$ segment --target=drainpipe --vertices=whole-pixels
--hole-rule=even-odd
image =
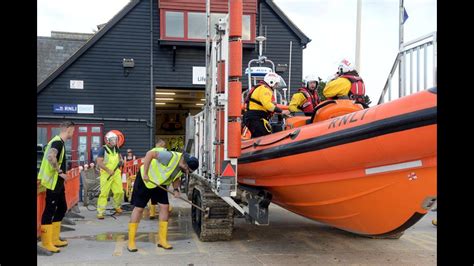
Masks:
[[[149,148],[154,147],[154,137],[155,105],[155,92],[153,78],[153,42],[154,44],[153,35],[153,0],[150,0],[150,102],[151,100],[150,107],[150,125],[151,123],[150,132],[150,137],[149,141],[150,143]]]

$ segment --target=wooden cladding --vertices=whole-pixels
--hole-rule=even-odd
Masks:
[[[158,0],[160,9],[178,10],[189,11],[199,11],[206,12],[206,0]],[[228,9],[228,0],[211,0],[211,12],[220,13],[227,13]],[[257,0],[243,0],[243,14],[257,14]]]

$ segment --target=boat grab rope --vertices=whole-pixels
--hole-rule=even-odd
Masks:
[[[290,137],[292,140],[296,138],[299,133],[300,133],[301,129],[298,129],[294,131],[285,135],[278,139],[268,143],[261,144],[260,141],[262,140],[259,140],[253,143],[252,145],[255,147],[260,146],[264,146],[271,145],[278,142],[283,140],[289,137]]]

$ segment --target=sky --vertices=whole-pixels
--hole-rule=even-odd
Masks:
[[[357,12],[357,0],[273,0],[276,5],[281,8],[293,23],[299,28],[312,40],[303,51],[303,77],[310,74],[316,75],[325,80],[335,72],[339,61],[344,58],[348,59],[355,65],[356,16]],[[399,0],[362,0],[361,21],[361,59],[359,72],[365,83],[367,92],[373,103],[377,101],[384,86],[398,51],[399,33]],[[37,36],[50,36],[50,31],[63,31],[91,33],[97,29],[97,25],[107,22],[127,4],[130,0],[37,0]],[[435,31],[437,27],[437,11],[436,0],[404,0],[404,5],[409,17],[404,24],[404,38],[406,42]],[[429,74],[429,87],[432,83],[432,75]],[[296,85],[292,80],[291,86],[294,90]]]

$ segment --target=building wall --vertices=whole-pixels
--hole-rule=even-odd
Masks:
[[[150,129],[145,122],[132,122],[108,121],[107,118],[126,118],[150,120],[150,40],[149,1],[141,1],[119,22],[115,26],[45,88],[37,95],[37,107],[38,121],[44,121],[40,116],[49,115],[61,116],[66,114],[53,114],[53,104],[94,104],[94,114],[67,114],[67,116],[104,118],[104,130],[117,129],[123,132],[126,138],[125,149],[130,147],[138,154],[144,155],[150,145]],[[126,77],[122,63],[123,58],[134,58],[135,66]],[[84,90],[69,89],[69,80],[84,80]]]
[[[111,129],[117,129],[123,132],[126,138],[124,149],[131,147],[140,157],[148,150],[153,141],[155,132],[150,133],[150,128],[143,122],[109,121],[109,118],[116,119],[130,118],[150,121],[155,120],[156,116],[150,109],[151,100],[150,93],[150,1],[142,0],[121,20],[60,75],[38,94],[37,101],[38,121],[45,121],[45,116],[60,116],[64,114],[53,114],[53,104],[94,104],[94,115],[75,114],[67,115],[73,117],[86,117],[103,118],[105,132]],[[204,85],[192,85],[192,66],[205,66],[205,60],[204,47],[176,46],[176,63],[173,71],[173,46],[159,44],[159,23],[158,1],[152,0],[153,28],[153,87],[189,88],[204,89]],[[302,51],[300,41],[291,31],[266,4],[262,2],[261,6],[263,30],[266,26],[267,43],[264,54],[276,64],[289,64],[289,40],[293,41],[292,68],[292,86],[296,88],[296,81],[301,81],[302,65]],[[242,72],[243,74],[249,60],[258,56],[257,44],[252,49],[244,48]],[[122,65],[122,58],[134,58],[135,66],[126,76]],[[84,90],[76,90],[68,88],[70,80],[84,80]],[[288,70],[283,76],[288,84]],[[243,80],[244,88],[247,83],[245,76]],[[259,16],[257,16],[257,26],[259,22]]]
[[[154,36],[154,43],[158,44],[156,49],[154,49],[154,84],[159,87],[204,88],[204,85],[192,85],[192,66],[205,66],[205,47],[192,47],[175,45],[175,65],[173,69],[173,45],[160,45],[160,36],[158,30],[160,26],[159,16],[154,16],[154,27],[156,33]],[[264,44],[263,54],[275,63],[275,66],[279,64],[285,64],[290,65],[289,58],[289,53],[290,41],[292,41],[291,85],[295,92],[301,83],[302,77],[302,54],[301,41],[268,6],[265,2],[261,4],[262,20],[262,32],[258,33],[260,20],[260,15],[256,16],[257,34],[266,34],[267,40]],[[245,72],[248,62],[252,59],[258,58],[258,44],[243,49],[242,82],[245,89],[248,82]],[[287,70],[282,76],[288,85],[289,71]],[[153,8],[159,8],[156,3]],[[158,10],[155,11],[158,15]]]

